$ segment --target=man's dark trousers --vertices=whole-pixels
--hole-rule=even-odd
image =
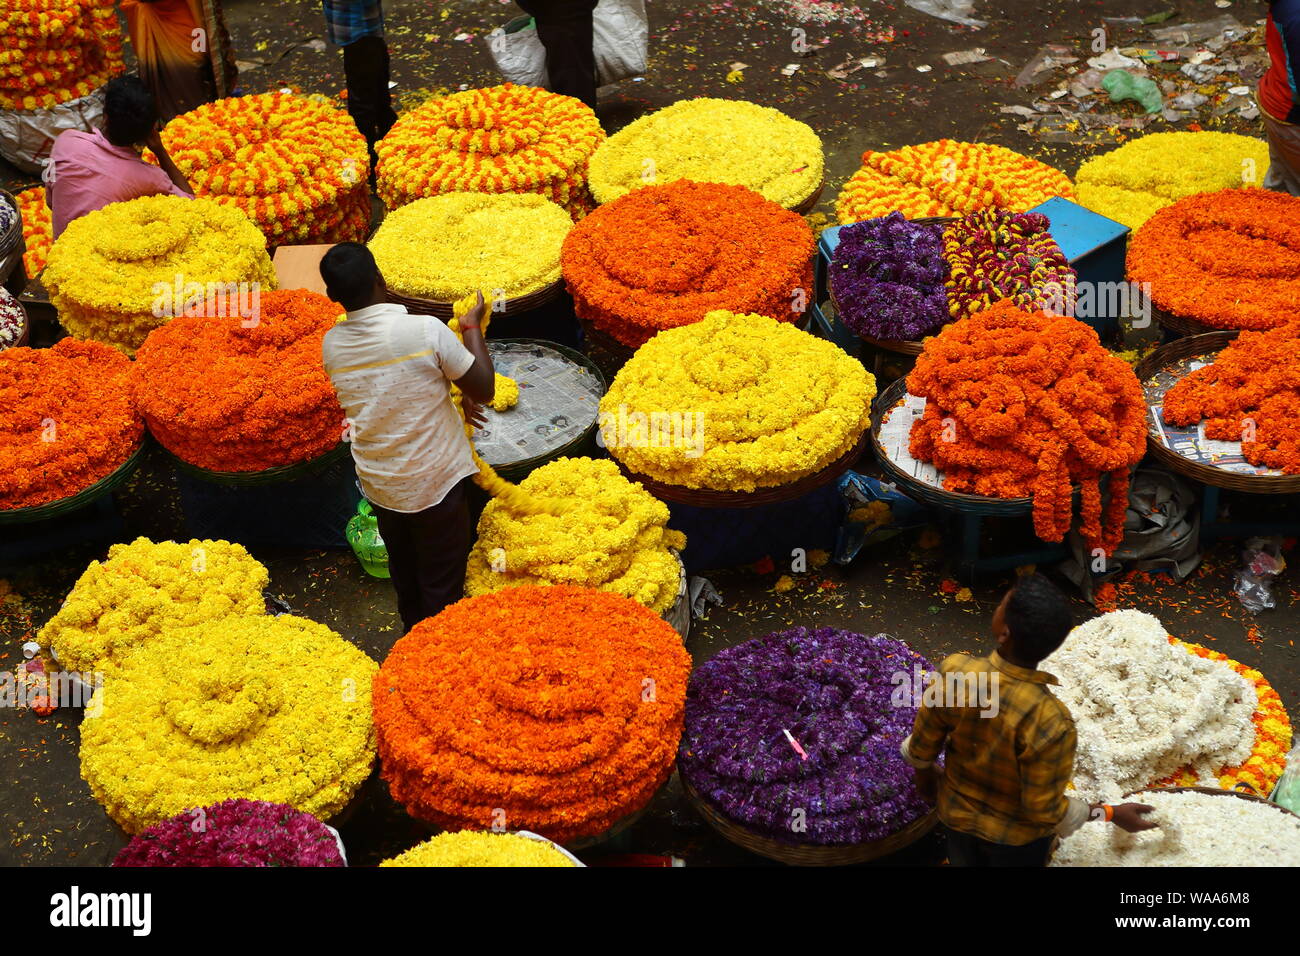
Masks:
[[[1053,840],[1051,836],[1044,837],[1022,846],[1014,846],[994,843],[973,835],[946,829],[947,850],[950,865],[961,867],[1041,867],[1046,865]]]
[[[454,486],[439,504],[417,513],[399,513],[371,504],[378,521],[378,529],[387,550],[390,576],[398,597],[398,608],[405,632],[424,619],[432,616],[463,597],[468,554],[471,546],[471,525],[466,484],[472,479],[466,478]]]
[[[593,38],[592,15],[598,0],[517,0],[519,6],[536,20],[538,36],[546,50],[547,70],[551,91],[577,98],[595,110],[597,85]]]
[[[380,36],[370,35],[362,37],[343,47],[345,75],[348,93],[348,110],[366,141],[370,152],[372,167],[375,160],[374,144],[385,136],[397,119],[392,107],[389,87],[390,71],[390,58],[385,39]]]

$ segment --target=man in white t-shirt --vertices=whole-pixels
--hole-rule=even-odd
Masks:
[[[480,292],[477,304],[461,321],[464,343],[438,318],[409,314],[405,307],[387,301],[385,283],[370,251],[358,243],[342,243],[329,250],[319,266],[329,296],[347,309],[346,319],[326,333],[323,343],[323,361],[345,413],[358,479],[378,519],[378,529],[387,549],[390,574],[398,599],[398,608],[405,630],[461,598],[472,534],[466,483],[477,471],[462,421],[450,397],[450,382],[462,390],[469,421],[483,424],[480,406],[493,400],[495,372],[480,327],[485,305]]]

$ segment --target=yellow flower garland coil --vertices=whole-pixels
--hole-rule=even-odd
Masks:
[[[451,303],[482,288],[488,296],[503,295],[507,300],[536,292],[561,279],[560,250],[573,222],[566,210],[539,195],[529,194],[452,193],[413,201],[389,214],[369,244],[388,286],[403,295]]]
[[[497,499],[488,503],[479,521],[478,538],[470,554],[466,585],[467,596],[472,597],[510,587],[529,585],[574,584],[617,593],[633,599],[662,614],[677,598],[680,570],[676,552],[686,547],[683,534],[667,529],[668,507],[622,475],[614,461],[562,458],[534,470],[519,485],[520,492],[565,505],[564,515],[520,513],[513,511],[509,502]]]
[[[209,284],[245,286],[244,300],[250,302],[253,290],[268,291],[275,288],[275,274],[263,234],[239,209],[206,200],[159,195],[112,204],[73,221],[53,244],[42,279],[59,314],[60,323],[76,338],[98,340],[131,354],[152,330],[193,304],[197,314],[206,314]],[[241,299],[237,290],[224,295],[222,305],[238,314]]]
[[[90,562],[59,610],[39,632],[39,643],[52,649],[65,669],[77,672],[97,672],[107,669],[119,658],[172,629],[193,625],[235,614],[250,615],[264,612],[262,592],[269,580],[267,569],[249,555],[244,546],[224,541],[202,540],[153,542],[143,536],[128,544],[114,544],[105,560]]]
[[[600,406],[603,438],[611,453],[633,472],[678,487],[739,492],[784,485],[819,471],[850,451],[870,423],[870,405],[876,391],[874,379],[859,362],[831,343],[764,316],[713,311],[698,323],[658,333],[620,370]]]
[[[125,658],[91,699],[81,729],[81,774],[110,816],[131,834],[181,812],[234,797],[287,804],[326,820],[341,811],[370,773],[376,754],[371,711],[371,684],[378,665],[324,625],[289,615],[230,616],[188,628],[169,628]]]
[[[379,863],[380,867],[575,867],[573,861],[547,842],[514,834],[471,831],[443,833],[397,856]]]
[[[588,177],[594,199],[603,205],[638,187],[681,179],[745,186],[786,208],[795,208],[818,189],[824,174],[823,146],[817,134],[806,124],[793,119],[775,109],[744,101],[705,98],[680,101],[639,119],[605,141],[592,157]]]
[[[1264,140],[1230,133],[1205,131],[1152,133],[1133,140],[1112,151],[1083,162],[1075,178],[1079,204],[1136,230],[1157,211],[1192,194],[1229,188],[1261,185],[1270,163],[1268,145]]]

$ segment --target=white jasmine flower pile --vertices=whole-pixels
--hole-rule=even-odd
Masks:
[[[1076,723],[1078,741],[1074,785],[1080,798],[1116,801],[1124,793],[1150,785],[1188,766],[1206,786],[1218,786],[1217,774],[1223,767],[1240,764],[1250,756],[1256,736],[1251,718],[1259,703],[1254,686],[1224,663],[1204,659],[1168,642],[1167,630],[1154,616],[1135,610],[1120,610],[1104,614],[1076,628],[1057,651],[1042,662],[1041,668],[1057,676],[1062,686],[1051,688],[1069,709]]]
[[[1138,794],[1131,799],[1156,808],[1147,818],[1155,820],[1159,828],[1131,834],[1115,826],[1089,822],[1061,841],[1052,857],[1051,866],[1185,866],[1208,867],[1254,866],[1300,866],[1300,818],[1262,802],[1240,799],[1225,792],[1220,795],[1185,792],[1152,792]]]

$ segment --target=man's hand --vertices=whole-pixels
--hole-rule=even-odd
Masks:
[[[1143,815],[1152,812],[1155,808],[1151,806],[1135,803],[1125,803],[1114,806],[1112,822],[1127,832],[1133,833],[1159,827],[1155,821],[1145,819]]]
[[[481,428],[487,424],[487,419],[482,406],[472,400],[469,396],[462,393],[462,399],[465,416],[465,420],[476,428]]]
[[[477,300],[474,306],[461,318],[459,323],[462,330],[475,329],[480,329],[483,317],[486,311],[485,302],[481,290],[477,291]]]
[[[156,156],[166,155],[166,151],[161,140],[160,131],[155,128],[148,133],[143,142],[143,145],[150,149]]]
[[[942,768],[935,766],[915,770],[916,788],[923,799],[932,804],[936,804],[943,773]]]

